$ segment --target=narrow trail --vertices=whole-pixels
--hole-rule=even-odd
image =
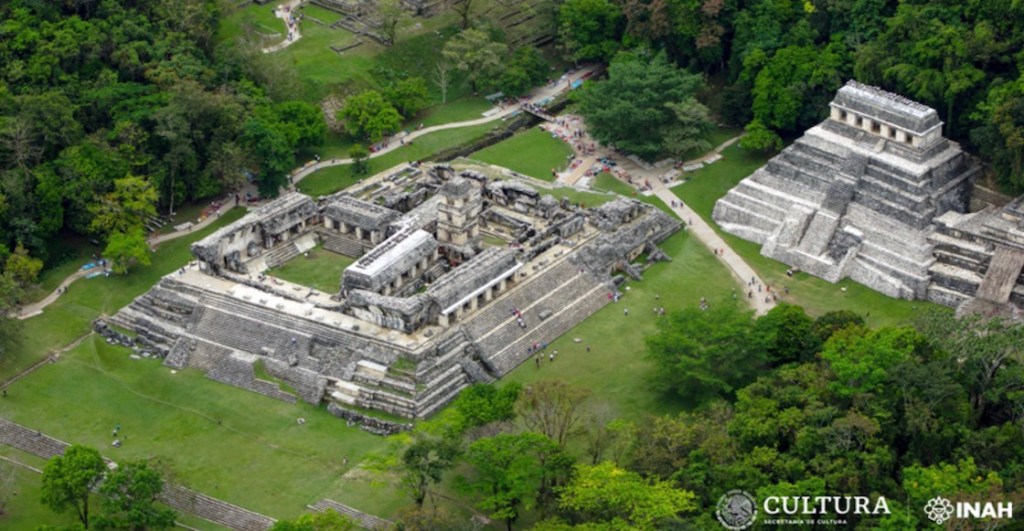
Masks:
[[[20,320],[27,319],[41,314],[45,308],[58,300],[72,282],[91,274],[102,270],[96,268],[86,270],[78,270],[62,280],[58,287],[42,299],[21,307],[15,316]],[[147,240],[148,245],[152,248],[162,243],[190,234],[195,231],[203,229],[219,219],[221,212],[219,208],[214,210],[214,214],[208,216],[201,221],[192,225],[188,229],[178,230],[173,232],[151,236]],[[220,204],[225,205],[234,200],[229,197],[221,200]]]
[[[286,35],[285,40],[277,44],[262,49],[263,53],[272,53],[284,49],[298,41],[302,36],[300,29],[300,25],[297,21],[294,26],[289,23],[289,18],[305,0],[293,0],[275,8],[274,13],[277,18],[281,19],[285,26],[286,30]]]

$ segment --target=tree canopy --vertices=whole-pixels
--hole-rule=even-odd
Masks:
[[[692,127],[692,122],[682,119],[670,104],[692,106],[695,102],[693,96],[702,85],[701,77],[686,72],[669,63],[664,53],[620,53],[610,65],[607,80],[587,86],[580,97],[580,111],[586,121],[589,133],[601,142],[651,161],[666,150],[665,136],[676,135],[680,127]]]

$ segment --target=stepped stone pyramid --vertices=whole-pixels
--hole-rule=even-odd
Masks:
[[[929,269],[935,261],[928,236],[934,231],[934,219],[947,212],[966,213],[972,180],[981,168],[955,143],[942,136],[942,123],[934,109],[878,88],[851,81],[841,88],[830,105],[830,117],[810,130],[718,201],[712,217],[726,231],[763,245],[761,253],[832,282],[847,277],[895,298],[927,298],[930,280]]]

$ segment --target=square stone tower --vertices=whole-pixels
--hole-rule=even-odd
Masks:
[[[841,88],[830,105],[830,117],[810,130],[718,201],[712,216],[726,231],[763,245],[761,253],[835,283],[846,276],[893,297],[925,298],[929,282],[929,267],[935,261],[927,236],[934,231],[933,220],[948,211],[965,212],[972,178],[981,169],[955,143],[942,137],[942,123],[934,109],[878,88],[851,81]]]
[[[478,225],[478,219],[482,211],[483,205],[481,190],[471,181],[457,175],[443,184],[440,192],[443,198],[438,207],[437,239],[441,246],[443,252],[451,261],[462,262],[476,255],[482,248]]]

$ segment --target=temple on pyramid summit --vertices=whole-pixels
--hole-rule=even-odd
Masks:
[[[942,136],[942,123],[934,109],[878,88],[851,81],[841,88],[830,105],[830,115],[717,201],[712,217],[726,231],[762,245],[762,254],[832,282],[847,277],[890,296],[908,299],[924,299],[965,310],[1020,317],[1024,306],[1024,202],[1020,199],[1003,208],[991,206],[976,213],[968,213],[973,181],[982,167],[956,144]]]

